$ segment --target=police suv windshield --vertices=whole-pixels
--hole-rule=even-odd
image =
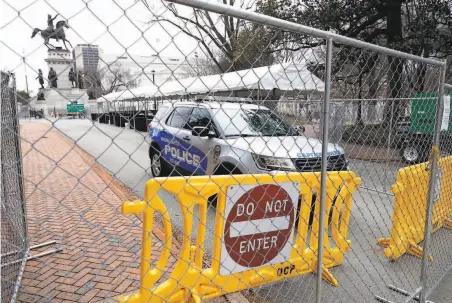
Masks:
[[[267,109],[253,109],[235,108],[231,109],[223,108],[218,109],[213,109],[213,114],[219,125],[223,131],[226,137],[243,136],[241,137],[254,136],[294,136],[299,135],[297,131],[291,127],[279,117]]]

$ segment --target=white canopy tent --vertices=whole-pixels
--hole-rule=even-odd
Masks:
[[[237,96],[246,97],[252,97],[260,99],[268,99],[270,92],[272,97],[280,96],[283,91],[285,96],[290,95],[305,95],[314,92],[324,92],[324,83],[317,77],[308,70],[305,63],[295,63],[291,62],[227,73],[207,76],[185,78],[167,82],[158,87],[154,85],[140,87],[132,89],[108,94],[97,99],[98,102],[111,102],[142,99],[162,99],[187,96],[201,94],[209,94],[228,93],[235,92]]]

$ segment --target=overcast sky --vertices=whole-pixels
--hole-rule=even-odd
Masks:
[[[123,54],[126,50],[130,54],[149,56],[158,53],[164,56],[184,57],[192,55],[197,46],[197,42],[180,33],[176,28],[161,24],[146,24],[153,16],[141,1],[129,0],[94,0],[90,1],[70,0],[0,0],[0,40],[0,69],[13,70],[16,74],[18,89],[25,89],[25,75],[22,57],[24,52],[27,63],[27,72],[29,89],[33,91],[34,96],[38,90],[37,71],[40,67],[46,76],[48,71],[46,62],[47,50],[40,35],[31,39],[33,28],[45,29],[47,25],[47,14],[60,14],[53,24],[60,20],[67,20],[71,28],[66,30],[66,37],[73,45],[89,43],[99,45],[108,54]],[[148,0],[149,3],[155,3],[154,10],[160,7],[159,0]],[[56,46],[61,45],[52,40],[52,44]]]

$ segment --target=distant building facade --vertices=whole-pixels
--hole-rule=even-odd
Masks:
[[[192,74],[195,69],[200,67],[195,67],[192,61],[189,62],[187,58],[183,57],[167,57],[158,55],[145,56],[129,54],[120,55],[110,54],[103,54],[101,65],[105,66],[114,64],[119,65],[123,68],[130,71],[137,80],[140,86],[144,86],[151,85],[154,80],[157,86],[159,86],[166,82],[188,77],[190,73]]]
[[[103,51],[98,45],[88,44],[79,44],[74,47],[72,53],[74,61],[74,66],[76,70],[81,71],[87,73],[93,73],[97,71],[99,67]]]

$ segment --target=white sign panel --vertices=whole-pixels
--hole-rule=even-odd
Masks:
[[[299,183],[285,182],[284,183],[268,184],[236,185],[228,187],[226,195],[225,220],[222,241],[220,275],[227,275],[267,265],[281,263],[289,260],[290,254],[293,244],[293,233],[296,219],[295,218],[298,205],[299,194]]]
[[[441,187],[442,175],[442,169],[443,168],[439,167],[438,168],[433,188],[434,192],[433,201],[435,202],[439,200],[440,198]]]
[[[444,95],[444,106],[442,120],[441,126],[441,130],[447,130],[448,128],[450,116],[450,96],[448,95]]]

